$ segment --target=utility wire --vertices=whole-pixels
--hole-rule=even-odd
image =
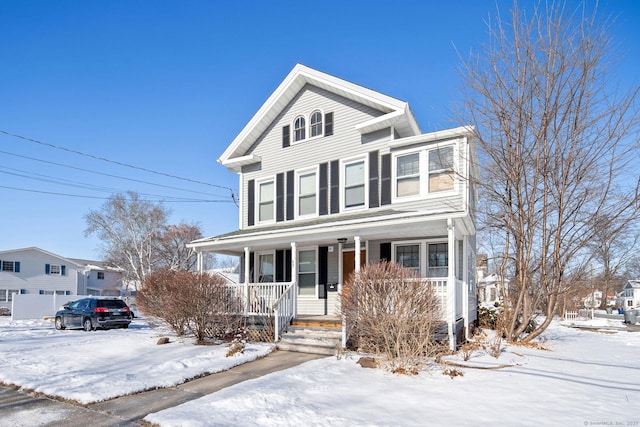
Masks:
[[[41,141],[6,131],[0,129],[0,133],[4,134],[11,137],[17,138],[34,143],[65,151],[87,157],[130,168],[146,172],[168,177],[198,184],[225,189],[230,191],[231,198],[237,206],[237,201],[232,189],[229,187],[212,184],[201,181],[185,178],[170,174],[136,166],[121,162],[112,160],[63,147]]]
[[[0,170],[1,173],[39,181],[62,185],[94,191],[98,191],[112,193],[120,193],[122,190],[106,187],[92,185],[70,180],[53,177],[47,175],[34,173],[18,169],[0,166],[0,168],[8,169],[10,171],[4,171]],[[161,199],[170,199],[175,202],[180,201],[191,202],[204,201],[206,200],[199,199],[161,195],[145,193],[137,193],[143,196],[153,197]]]
[[[105,176],[151,185],[159,187],[194,193],[217,197],[225,197],[220,195],[203,192],[195,190],[184,189],[179,187],[170,186],[126,177],[118,175],[110,174],[93,170],[64,164],[45,160],[0,150],[0,153],[8,155],[53,165],[95,174]]]
[[[111,198],[109,197],[91,196],[65,193],[53,192],[46,191],[21,188],[6,186],[0,186],[2,188],[12,190],[29,192],[62,196],[93,199],[108,200]],[[166,200],[162,199],[152,200],[147,199],[142,201],[156,202],[160,201],[169,203],[188,202],[195,202],[202,203],[200,202],[211,203],[229,203],[232,201],[226,200],[201,200],[196,199],[190,200]]]

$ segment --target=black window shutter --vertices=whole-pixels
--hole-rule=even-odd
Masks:
[[[14,262],[14,272],[18,273],[19,271],[20,273],[20,262],[16,262],[18,261]],[[1,266],[1,261],[0,264]]]
[[[290,146],[290,125],[288,125],[283,127],[282,136],[282,147],[285,148]]]
[[[340,212],[339,211],[340,190],[339,185],[339,178],[340,172],[339,167],[339,161],[335,160],[330,163],[330,211],[332,214]]]
[[[286,251],[285,249],[285,282],[291,282],[292,280],[292,264],[291,266],[292,260],[292,254],[291,249],[287,249]]]
[[[294,171],[288,171],[286,174],[286,220],[293,220],[294,218]]]
[[[322,163],[319,167],[319,215],[327,215],[328,213],[328,163]]]
[[[248,217],[247,218],[247,222],[249,226],[253,226],[255,223],[255,180],[249,180],[247,184],[248,188],[248,196],[247,213]]]
[[[66,275],[66,267],[65,265],[61,265],[61,275],[64,276]]]
[[[333,135],[333,112],[329,112],[331,113],[327,113],[324,115],[325,123],[324,136],[329,136]]]
[[[326,246],[319,247],[318,271],[318,284],[326,284],[328,279],[328,247]]]
[[[379,206],[379,195],[378,180],[379,182],[378,173],[379,168],[378,161],[378,151],[374,151],[369,153],[369,208],[375,208]]]
[[[391,204],[391,187],[392,183],[391,176],[391,154],[386,154],[381,156],[382,157],[381,180],[381,190],[380,205],[386,205]]]
[[[275,257],[275,282],[284,282],[284,279],[286,267],[284,264],[285,260],[284,254],[285,250],[276,250]]]
[[[245,281],[249,283],[255,282],[254,281],[254,274],[253,276],[254,266],[255,254],[254,252],[250,252],[249,257],[249,271],[247,276],[245,276],[249,279]]]
[[[50,273],[50,264],[45,264],[45,274],[49,275]]]
[[[392,262],[391,253],[391,243],[381,243],[380,246],[380,261],[383,261]]]
[[[279,222],[284,221],[284,173],[280,173],[276,175],[276,221]]]

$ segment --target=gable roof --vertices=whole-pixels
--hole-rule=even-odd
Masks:
[[[236,168],[242,165],[256,161],[253,156],[244,156],[247,151],[306,84],[310,84],[385,113],[381,116],[357,125],[356,129],[362,133],[366,133],[393,126],[401,137],[413,136],[421,133],[419,126],[407,102],[385,95],[297,63],[291,71],[275,90],[219,158],[218,162],[230,168]]]
[[[640,289],[640,280],[628,280],[627,285],[626,283],[623,289],[630,289],[632,288],[636,289]]]
[[[9,254],[19,252],[23,252],[34,251],[42,253],[48,256],[56,258],[64,261],[71,264],[80,265],[75,261],[69,258],[64,257],[44,250],[37,247],[28,247],[22,248],[17,249],[0,251],[0,257],[4,256],[5,254]]]

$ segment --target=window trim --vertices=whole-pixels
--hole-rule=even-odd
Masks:
[[[54,275],[61,276],[62,274],[62,266],[59,264],[50,264],[49,271],[49,275]],[[54,272],[54,267],[57,268],[57,272]]]
[[[276,222],[276,182],[275,177],[267,177],[269,178],[257,179],[255,181],[255,185],[256,189],[255,193],[256,197],[256,200],[254,204],[255,214],[255,224],[268,224]],[[263,220],[261,218],[261,205],[262,203],[261,198],[262,194],[261,189],[261,185],[271,183],[273,187],[271,203],[272,203],[272,214],[271,219]]]
[[[340,205],[343,212],[351,211],[367,209],[369,205],[369,166],[368,155],[360,156],[341,160],[340,167]],[[363,188],[364,196],[362,205],[351,206],[347,206],[347,201],[346,192],[347,188],[346,181],[346,170],[347,166],[358,163],[363,162]]]
[[[415,240],[407,240],[391,241],[391,255],[394,262],[397,262],[397,247],[402,246],[419,245],[419,260],[420,258],[419,273],[420,277],[426,278],[445,279],[448,277],[448,273],[444,276],[429,276],[429,245],[436,244],[448,244],[447,239],[421,239]],[[447,259],[447,272],[450,263]]]
[[[308,139],[306,136],[307,126],[307,120],[305,115],[299,114],[293,120],[292,125],[293,137],[292,142],[295,143],[304,141]],[[303,122],[301,127],[297,127],[297,122],[301,119]],[[298,139],[298,132],[303,132],[302,138]]]
[[[314,167],[297,170],[295,172],[294,194],[295,212],[294,218],[298,219],[315,218],[319,216],[319,165],[314,166]],[[313,213],[305,214],[300,215],[300,178],[305,175],[308,175],[312,173],[315,177],[315,191],[314,195],[315,199],[315,209]]]
[[[459,154],[457,141],[452,141],[441,144],[438,144],[416,148],[396,151],[398,152],[392,152],[391,168],[392,166],[392,203],[408,202],[417,200],[433,198],[457,194],[460,190],[460,181],[456,175],[455,170],[459,168]],[[453,179],[453,188],[449,190],[435,191],[429,191],[429,178],[431,174],[446,171],[446,169],[429,170],[429,158],[431,151],[452,147],[453,151],[453,163],[452,167]],[[419,190],[418,194],[406,196],[398,196],[397,192],[398,186],[398,168],[397,166],[398,158],[417,153],[419,154]]]
[[[302,143],[313,140],[323,138],[325,135],[325,127],[326,123],[325,119],[326,115],[323,109],[319,108],[315,108],[308,114],[296,114],[290,124],[291,134],[289,140],[291,145]],[[321,127],[321,133],[312,137],[312,129],[311,120],[314,113],[319,113],[321,119],[320,123]],[[301,118],[304,120],[305,126],[300,129],[296,129],[296,121]],[[305,138],[296,139],[296,130],[303,130]]]
[[[308,139],[311,139],[324,136],[324,116],[323,112],[319,109],[315,109],[310,113],[309,118],[309,130],[308,135],[309,135]],[[313,128],[318,126],[320,127],[320,133],[313,136]],[[320,117],[320,121],[316,123],[312,122],[315,114],[318,114]]]
[[[254,260],[256,261],[256,265],[254,268],[254,279],[256,283],[273,283],[277,280],[275,279],[276,261],[276,254],[275,249],[271,251],[260,251],[255,253]],[[260,282],[261,272],[261,256],[268,256],[269,254],[272,258],[272,263],[271,263],[273,271],[271,275],[273,279],[269,282]]]
[[[298,289],[297,296],[300,297],[313,298],[317,299],[319,297],[318,293],[319,265],[319,255],[318,246],[310,246],[306,247],[301,247],[297,249],[297,261],[296,281],[298,285]],[[313,273],[314,275],[314,290],[313,294],[300,294],[300,267],[302,263],[299,261],[301,260],[300,253],[303,252],[310,252],[314,252],[314,260],[315,268]],[[311,274],[309,273],[303,273],[306,274]]]
[[[18,261],[11,261],[3,260],[1,261],[0,262],[0,272],[5,272],[9,273],[10,272],[12,273],[19,272],[19,268],[17,268],[20,262]],[[5,269],[5,262],[8,266],[9,263],[11,265],[11,269]]]
[[[97,274],[97,280],[104,280],[105,278],[105,272],[103,271],[98,271],[96,272]]]

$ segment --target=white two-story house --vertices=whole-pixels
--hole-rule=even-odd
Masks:
[[[293,69],[217,160],[239,176],[240,202],[238,231],[193,241],[189,246],[200,254],[207,252],[239,256],[241,260],[241,278],[248,296],[269,295],[266,309],[283,311],[282,301],[291,301],[293,308],[289,317],[308,315],[336,315],[341,287],[352,272],[358,271],[366,264],[386,260],[400,263],[433,281],[442,297],[443,311],[452,343],[460,337],[460,331],[476,320],[474,192],[473,185],[475,154],[473,129],[464,127],[422,134],[408,103],[299,64]]]

